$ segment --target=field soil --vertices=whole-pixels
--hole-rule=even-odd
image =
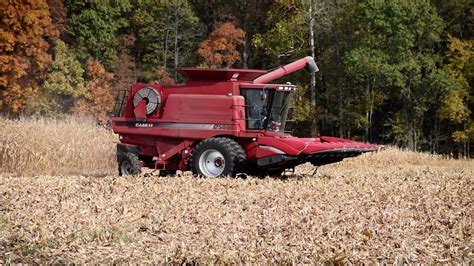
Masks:
[[[436,156],[391,148],[316,169],[309,165],[300,166],[290,176],[238,179],[194,178],[188,172],[175,177],[158,177],[155,171],[133,177],[117,177],[113,144],[116,139],[111,132],[83,121],[59,120],[23,121],[1,121],[0,140],[0,263],[150,263],[154,262],[245,263],[258,262],[275,263],[313,263],[317,262],[340,263],[380,262],[395,263],[474,263],[473,219],[474,215],[474,162],[466,160],[449,160]]]

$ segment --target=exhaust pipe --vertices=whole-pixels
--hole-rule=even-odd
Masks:
[[[283,66],[275,70],[269,72],[253,80],[253,83],[267,83],[277,79],[294,72],[300,69],[304,68],[310,73],[315,73],[319,70],[314,60],[310,55],[306,57],[298,60],[289,64]]]

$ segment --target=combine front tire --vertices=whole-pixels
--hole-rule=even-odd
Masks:
[[[235,176],[238,172],[243,172],[246,162],[246,156],[242,147],[234,140],[227,138],[210,138],[200,142],[193,151],[191,155],[191,161],[192,171],[194,175],[198,175],[211,177],[228,176]]]
[[[119,167],[118,168],[120,177],[121,176],[125,176],[136,175],[140,174],[141,170],[141,163],[137,154],[126,152],[124,153],[119,155],[118,162]]]

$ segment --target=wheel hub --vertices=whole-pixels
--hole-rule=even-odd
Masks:
[[[224,172],[225,166],[225,160],[223,154],[219,151],[214,149],[210,149],[205,151],[201,154],[199,161],[199,167],[202,173],[206,175],[206,176],[215,177],[219,176]]]

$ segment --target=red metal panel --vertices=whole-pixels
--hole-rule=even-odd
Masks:
[[[217,69],[195,68],[178,68],[177,72],[181,74],[190,80],[232,80],[247,81],[251,81],[260,76],[268,72],[263,70],[241,69]]]
[[[260,145],[266,145],[274,147],[281,150],[287,154],[292,155],[296,155],[307,146],[304,142],[300,141],[298,141],[298,138],[287,138],[283,140],[279,138],[271,137],[259,137],[256,142]],[[292,141],[289,140],[292,139]]]
[[[173,94],[166,97],[167,99],[165,104],[166,108],[163,108],[162,115],[161,119],[165,120],[174,121],[179,121],[180,115],[180,110],[181,104],[180,100],[182,95],[178,94]]]
[[[172,95],[180,98],[180,107],[179,111],[180,121],[193,122],[201,122],[213,124],[216,123],[232,124],[233,112],[233,97],[243,97],[241,96],[213,95],[206,95],[190,94],[188,95]]]

